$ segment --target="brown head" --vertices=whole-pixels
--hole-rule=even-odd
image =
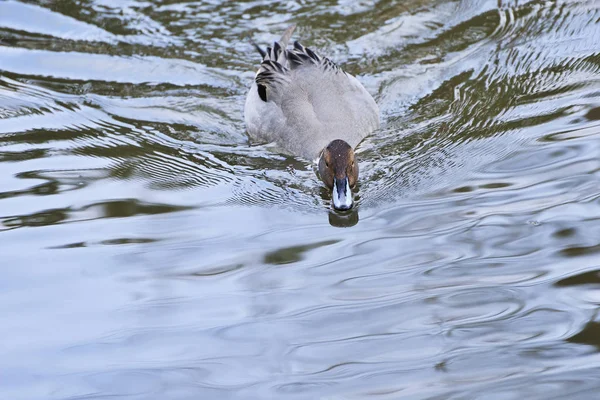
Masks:
[[[340,210],[347,210],[351,208],[353,204],[353,197],[351,189],[354,187],[358,179],[358,164],[355,160],[354,152],[351,146],[347,142],[338,139],[329,143],[322,152],[319,161],[318,167],[321,180],[332,190],[332,198],[334,208]]]

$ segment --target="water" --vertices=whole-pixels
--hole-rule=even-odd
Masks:
[[[409,1],[255,1],[233,2],[114,1],[4,2],[0,6],[0,397],[7,399],[363,399],[590,399],[598,395],[600,364],[600,4],[596,1],[413,0]],[[382,107],[382,128],[359,146],[361,175],[358,210],[350,215],[335,214],[310,162],[283,155],[269,145],[250,143],[244,131],[243,102],[259,59],[247,38],[268,45],[291,23],[299,24],[295,38],[331,57],[360,79]]]

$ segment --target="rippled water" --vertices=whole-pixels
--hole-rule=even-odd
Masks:
[[[21,2],[0,1],[0,397],[4,399],[265,399],[269,398],[328,399],[591,399],[600,391],[600,2],[592,1],[411,0],[407,1],[206,1],[202,2],[85,0]],[[329,212],[329,195],[317,180],[312,163],[283,155],[269,145],[248,142],[242,116],[243,102],[259,59],[248,39],[267,45],[291,23],[298,23],[296,38],[334,59],[359,78],[382,107],[382,128],[359,146],[361,177],[358,212],[344,216]]]

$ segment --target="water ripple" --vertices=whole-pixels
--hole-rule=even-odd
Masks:
[[[599,5],[594,1],[433,0],[181,2],[147,1],[25,2],[10,0],[0,3],[0,223],[2,263],[0,285],[1,345],[5,381],[0,396],[18,400],[28,398],[280,398],[594,398],[600,362],[599,328],[600,174]],[[297,23],[297,39],[330,56],[365,84],[382,108],[382,128],[360,144],[357,152],[361,170],[356,211],[342,215],[330,211],[330,195],[319,181],[313,163],[282,154],[273,144],[251,142],[244,131],[243,102],[259,59],[247,37],[263,45],[274,40],[289,23]]]

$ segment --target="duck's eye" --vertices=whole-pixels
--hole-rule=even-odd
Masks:
[[[329,163],[326,161],[325,160],[326,166],[327,167],[329,167]]]

